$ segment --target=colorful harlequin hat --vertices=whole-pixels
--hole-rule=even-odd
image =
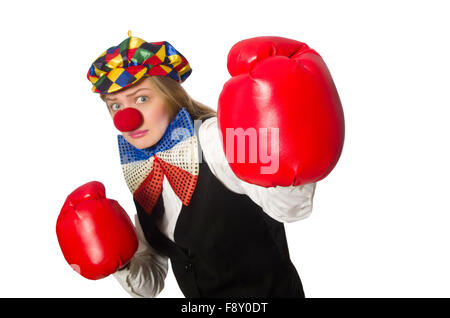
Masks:
[[[89,69],[87,76],[88,80],[93,84],[92,91],[98,93],[105,94],[115,92],[132,85],[143,77],[155,75],[168,76],[180,83],[181,83],[191,74],[192,70],[186,58],[180,53],[167,41],[155,42],[147,42],[139,38],[131,36],[131,31],[128,31],[128,38],[121,42],[119,45],[111,47],[100,55],[93,63]]]

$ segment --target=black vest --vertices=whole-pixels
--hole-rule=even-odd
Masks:
[[[197,184],[188,207],[183,205],[176,223],[173,242],[158,229],[157,225],[164,212],[164,203],[161,195],[151,215],[147,214],[135,199],[138,217],[147,241],[155,249],[170,258],[173,271],[179,286],[185,297],[304,297],[303,287],[298,274],[290,259],[286,237],[283,223],[277,221],[269,216],[245,194],[238,194],[225,187],[211,172],[207,164],[204,160],[200,165]]]

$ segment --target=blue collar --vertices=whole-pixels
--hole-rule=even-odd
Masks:
[[[121,164],[125,164],[137,161],[146,160],[155,154],[169,149],[171,148],[180,142],[194,135],[194,126],[193,121],[188,111],[183,106],[168,126],[162,138],[153,146],[143,149],[139,149],[130,144],[122,135],[118,135],[118,142]]]

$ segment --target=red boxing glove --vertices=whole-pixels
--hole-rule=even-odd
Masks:
[[[318,181],[326,177],[336,165],[342,151],[344,138],[344,115],[338,94],[328,69],[320,55],[303,43],[287,38],[266,36],[252,38],[240,41],[233,46],[228,55],[227,67],[232,78],[225,83],[219,98],[217,115],[222,141],[222,145],[232,170],[242,180],[265,187],[299,185]],[[240,146],[239,138],[244,138],[247,133],[249,147]]]
[[[97,181],[92,181],[81,186],[72,192],[67,198],[57,220],[56,231],[59,244],[66,260],[76,271],[86,278],[95,280],[108,276],[127,264],[133,256],[138,246],[137,238],[134,226],[127,214],[117,201],[106,198],[104,185]]]

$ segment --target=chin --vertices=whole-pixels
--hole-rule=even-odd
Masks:
[[[139,140],[130,139],[132,140],[128,141],[135,147],[139,149],[144,149],[153,146],[155,143],[151,141]]]
[[[127,134],[123,134],[124,138],[132,145],[136,148],[141,149],[149,148],[157,143],[159,139],[155,141],[155,136],[151,135],[147,135],[137,139],[132,138],[132,137]]]

